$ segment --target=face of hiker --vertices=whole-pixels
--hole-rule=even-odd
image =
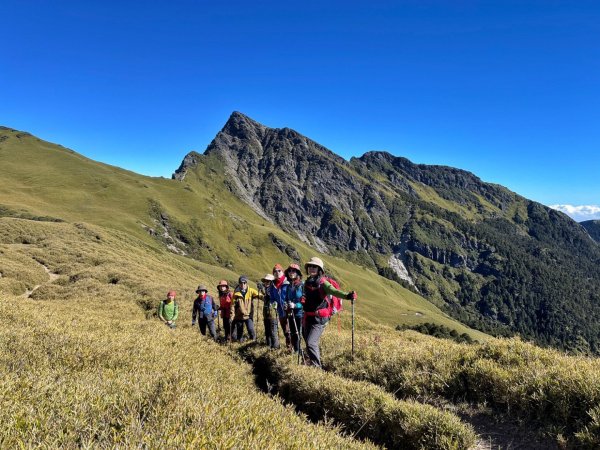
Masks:
[[[176,297],[174,295],[170,294],[167,296],[167,300],[170,302],[174,300],[173,299]]]
[[[271,284],[271,281],[269,280],[265,280],[264,279],[263,284],[266,290],[267,289],[268,289]]]
[[[281,269],[274,269],[273,272],[273,274],[277,280],[278,279],[281,278],[283,274],[283,270]]]
[[[291,280],[295,280],[298,276],[296,270],[291,270],[288,272],[288,276]]]
[[[207,291],[202,290],[201,292],[200,290],[200,295],[203,300],[206,297],[207,293]]]
[[[308,275],[312,277],[318,275],[319,267],[314,265],[308,265],[307,267]]]
[[[220,292],[225,292],[227,288],[227,286],[222,285],[221,284],[218,288]]]
[[[241,281],[240,284],[241,289],[244,291],[247,289],[247,285],[248,285],[247,281]]]

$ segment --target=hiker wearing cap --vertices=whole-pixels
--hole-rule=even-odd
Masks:
[[[325,276],[323,260],[313,256],[305,265],[307,276],[304,286],[304,336],[307,352],[311,365],[321,368],[321,362],[319,344],[321,336],[332,314],[327,296],[334,296],[347,299],[354,301],[357,297],[355,291],[344,292],[334,287]]]
[[[178,317],[178,306],[175,300],[176,292],[172,290],[167,293],[167,298],[161,301],[158,308],[158,316],[160,320],[172,329],[176,328],[175,322]]]
[[[261,279],[265,293],[263,300],[263,320],[265,331],[266,344],[271,348],[278,349],[279,347],[278,322],[279,324],[276,302],[272,302],[269,293],[272,284],[275,279],[274,275],[268,274]]]
[[[219,309],[221,312],[221,317],[223,322],[223,326],[226,340],[231,340],[231,310],[233,298],[232,294],[230,291],[228,283],[226,280],[220,280],[217,286],[219,297]]]
[[[238,281],[238,286],[234,289],[233,300],[231,310],[231,316],[233,317],[232,328],[232,338],[237,341],[244,342],[243,332],[245,323],[250,339],[255,340],[256,336],[253,320],[254,308],[254,299],[260,299],[259,292],[255,289],[248,286],[248,277],[241,275]]]
[[[302,280],[302,273],[299,265],[292,262],[284,272],[289,284],[287,291],[286,308],[288,320],[290,328],[292,345],[295,352],[300,352],[301,338],[302,323],[304,312],[303,308],[304,284]]]
[[[280,264],[275,264],[272,272],[274,279],[267,291],[271,302],[276,304],[277,308],[277,312],[282,329],[284,333],[287,348],[291,350],[291,344],[290,329],[287,317],[286,305],[289,283],[284,273],[283,268]]]
[[[215,329],[214,319],[217,315],[217,307],[212,296],[208,295],[208,289],[203,285],[199,285],[196,291],[198,295],[193,304],[192,319],[192,326],[194,326],[197,318],[200,331],[202,335],[206,335],[206,328],[208,327],[211,337],[216,340],[217,337]]]

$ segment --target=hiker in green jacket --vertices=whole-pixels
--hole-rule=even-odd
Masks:
[[[167,298],[161,301],[159,305],[158,312],[158,316],[160,320],[172,329],[176,328],[175,322],[178,317],[179,309],[177,304],[175,301],[176,291],[170,290],[167,294]]]

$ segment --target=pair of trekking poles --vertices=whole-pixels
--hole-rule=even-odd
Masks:
[[[300,322],[300,333],[298,333],[298,329],[293,311],[294,310],[289,311],[287,312],[288,328],[291,321],[294,326],[294,333],[297,338],[298,352],[298,364],[305,363],[304,354],[301,341],[302,337],[302,331],[303,321]],[[354,360],[355,338],[355,309],[354,300],[351,300],[351,359]]]
[[[291,334],[292,328],[291,330],[290,321],[293,325],[294,330],[294,336],[296,336],[297,354],[297,363],[300,364],[305,362],[304,356],[304,352],[302,348],[302,320],[300,323],[300,331],[297,326],[296,319],[293,309],[288,309],[286,313],[287,317],[288,326]],[[291,345],[294,346],[294,342],[291,338]]]

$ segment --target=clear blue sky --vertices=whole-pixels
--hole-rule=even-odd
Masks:
[[[600,1],[400,1],[396,2],[256,1],[58,1],[1,0],[0,123],[71,148],[91,158],[149,175],[170,176],[188,150],[203,151],[233,110],[238,110],[271,127],[292,127],[348,159],[370,150],[385,150],[418,163],[450,165],[472,171],[486,181],[500,183],[525,196],[545,204],[600,205]]]

